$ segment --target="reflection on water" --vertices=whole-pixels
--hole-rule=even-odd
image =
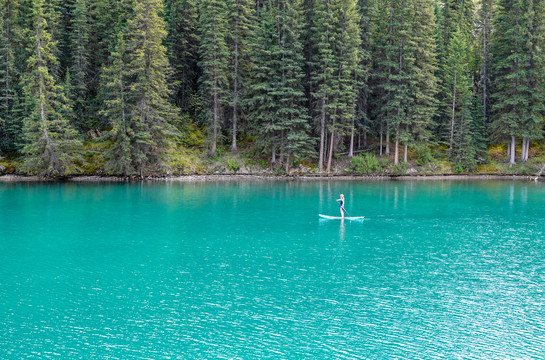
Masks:
[[[330,182],[326,182],[73,185],[0,185],[0,358],[124,359],[133,358],[245,359],[262,358],[295,359],[396,359],[498,359],[545,358],[545,293],[542,289],[545,278],[545,189],[542,184],[501,182]],[[355,216],[366,216],[366,221],[320,220],[318,214],[338,215],[338,194],[345,194],[348,212]]]

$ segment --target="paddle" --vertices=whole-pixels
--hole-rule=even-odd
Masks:
[[[347,213],[347,214],[350,218],[351,215],[347,212],[349,211],[346,211],[346,210],[343,205],[343,211]]]

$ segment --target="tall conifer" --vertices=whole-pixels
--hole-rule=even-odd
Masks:
[[[199,42],[198,25],[199,9],[197,0],[166,0],[166,16],[168,33],[165,43],[167,46],[168,56],[173,70],[171,82],[175,84],[173,95],[176,103],[183,113],[187,113],[191,112],[191,99],[197,92],[197,81],[199,70],[197,65],[199,61]]]
[[[89,0],[75,0],[72,9],[72,16],[73,16],[70,34],[70,48],[72,56],[71,68],[70,68],[75,95],[74,112],[76,116],[74,125],[78,128],[82,130],[88,129],[88,124],[86,122],[88,104],[86,99],[90,96],[89,91],[89,49],[90,45],[89,36]]]
[[[7,0],[0,3],[0,152],[11,152],[16,150],[21,124],[18,104],[20,99],[21,92],[18,84],[19,70],[17,66],[17,48],[22,46],[21,31],[19,24],[20,3],[16,0]]]
[[[255,4],[253,0],[229,0],[231,1],[228,7],[230,10],[228,17],[230,26],[229,33],[229,45],[232,56],[232,64],[230,74],[232,94],[230,97],[231,109],[232,113],[231,118],[231,150],[237,150],[237,136],[239,124],[239,117],[243,110],[242,107],[244,103],[246,85],[249,77],[248,71],[249,51],[253,35],[254,13]]]
[[[132,165],[139,175],[143,174],[144,167],[160,167],[162,163],[162,157],[174,133],[173,123],[176,118],[176,110],[169,102],[170,90],[167,83],[170,73],[170,68],[166,52],[166,48],[163,44],[166,34],[165,20],[160,15],[163,10],[162,0],[138,0],[133,3],[134,12],[127,23],[127,69],[129,78],[127,106],[132,120],[131,155]]]
[[[542,52],[540,45],[543,41],[543,2],[530,0],[502,1],[499,4],[497,13],[495,39],[492,50],[494,55],[494,91],[492,96],[493,104],[494,120],[491,127],[497,139],[509,139],[508,160],[511,165],[515,164],[516,137],[523,137],[523,160],[527,159],[529,140],[537,138],[541,135],[538,131],[544,111],[543,106],[543,85]]]
[[[129,74],[127,60],[127,51],[123,31],[120,30],[115,41],[115,48],[112,52],[110,58],[110,65],[103,68],[101,78],[101,82],[104,94],[104,105],[101,114],[108,119],[111,128],[105,136],[112,141],[112,147],[107,151],[106,156],[107,161],[105,167],[107,172],[115,174],[130,175],[135,173],[136,169],[134,160],[134,154],[131,148],[135,140],[135,132],[137,127],[128,109],[129,89]]]
[[[228,100],[227,96],[228,80],[228,68],[230,60],[230,56],[226,41],[228,34],[227,20],[228,12],[226,6],[226,0],[205,0],[201,2],[201,13],[199,31],[201,39],[200,48],[201,61],[200,66],[202,70],[201,83],[201,92],[205,106],[204,113],[205,122],[209,125],[209,155],[215,155],[218,143],[221,133],[221,128],[225,107]]]
[[[49,65],[57,62],[51,51],[54,44],[48,31],[43,8],[43,0],[32,0],[33,25],[32,35],[29,47],[30,56],[27,62],[28,69],[23,78],[25,86],[25,91],[32,110],[25,119],[24,126],[24,135],[25,145],[23,149],[25,156],[24,170],[30,173],[36,173],[63,176],[68,173],[75,171],[74,162],[77,158],[77,148],[82,144],[76,139],[77,133],[62,115],[63,111],[62,107],[67,105],[62,93],[62,88],[56,84],[54,77],[49,73]]]

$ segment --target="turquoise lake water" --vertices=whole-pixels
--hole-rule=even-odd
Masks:
[[[500,181],[434,182],[336,182],[151,183],[145,184],[0,184],[0,359],[470,359],[545,359],[545,185],[541,183]],[[320,220],[318,214],[339,215],[337,199],[344,192],[347,209],[352,216],[367,216],[364,221]]]

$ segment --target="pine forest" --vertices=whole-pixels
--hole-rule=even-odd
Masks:
[[[492,173],[536,173],[545,162],[545,0],[63,0],[0,0],[0,173],[61,177],[80,174],[132,176],[160,176],[243,171],[282,174],[313,173],[319,174]]]

